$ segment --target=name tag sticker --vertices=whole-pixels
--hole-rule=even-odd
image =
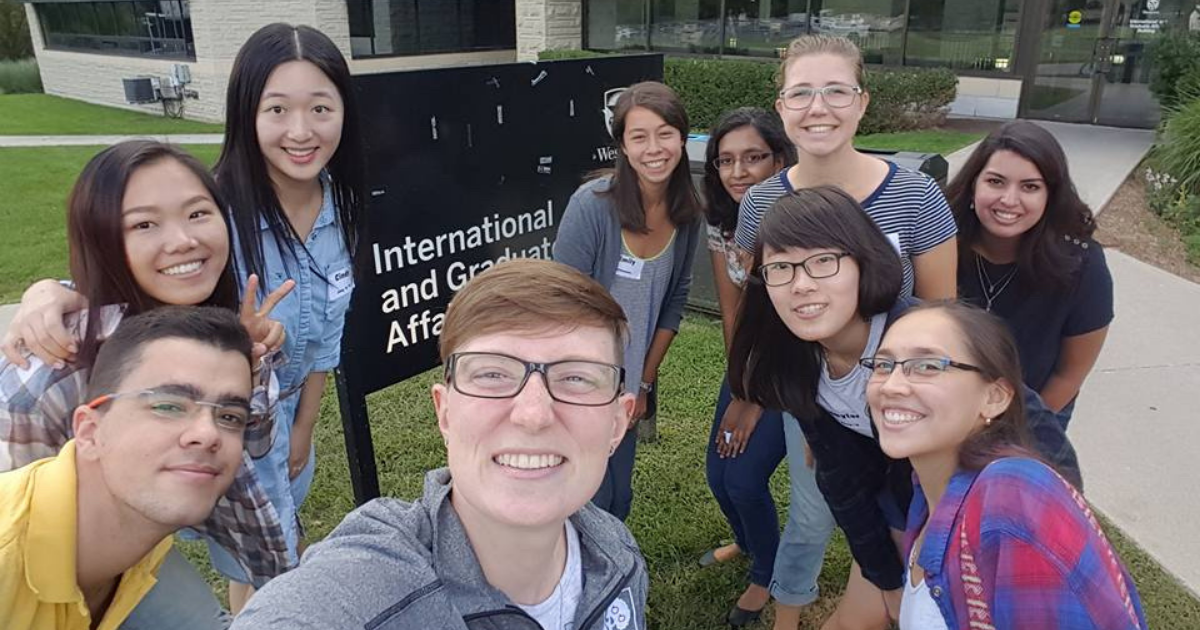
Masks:
[[[329,282],[327,300],[332,301],[349,294],[354,288],[353,274],[351,267],[347,267],[334,273],[329,276]]]
[[[616,273],[617,276],[624,278],[636,280],[640,281],[645,262],[642,260],[628,254],[622,254]]]
[[[898,255],[903,256],[901,245],[901,235],[897,231],[892,233],[887,233],[886,236],[891,243]]]

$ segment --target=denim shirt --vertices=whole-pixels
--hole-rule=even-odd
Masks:
[[[959,470],[954,474],[931,517],[922,488],[914,476],[914,495],[908,519],[904,554],[907,558],[923,525],[927,529],[918,562],[924,570],[929,591],[950,628],[973,628],[978,616],[977,606],[986,605],[994,628],[1019,628],[1023,630],[1052,630],[1062,628],[1142,629],[1146,624],[1137,590],[1078,491],[1043,463],[1030,458],[1015,457],[996,460],[982,471]],[[960,528],[963,522],[975,576],[964,576]],[[969,603],[965,579],[976,592]]]
[[[259,279],[268,294],[289,279],[296,281],[295,288],[275,306],[269,317],[282,323],[287,333],[283,348],[288,362],[276,371],[280,384],[282,402],[292,399],[310,372],[333,370],[339,363],[344,320],[354,285],[351,258],[339,223],[328,180],[323,178],[324,197],[317,219],[303,246],[295,242],[295,257],[285,242],[279,242],[271,233],[265,218],[260,223],[260,236],[263,245],[264,277]],[[239,277],[243,280],[249,275],[239,259],[238,264]],[[291,421],[290,415],[279,416]]]

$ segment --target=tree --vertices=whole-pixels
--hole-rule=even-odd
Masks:
[[[32,44],[24,6],[18,0],[0,0],[0,60],[23,59],[33,56]]]

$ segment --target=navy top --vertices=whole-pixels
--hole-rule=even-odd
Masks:
[[[1065,289],[1053,288],[1034,291],[1019,273],[992,300],[991,311],[1003,318],[1014,335],[1018,346],[1025,384],[1040,392],[1054,371],[1060,352],[1062,339],[1095,331],[1107,326],[1113,318],[1113,292],[1112,281],[1101,246],[1091,239],[1063,243],[1079,264]],[[960,298],[982,308],[987,302],[982,286],[982,274],[999,287],[1008,273],[1015,271],[1015,263],[996,266],[980,258],[983,274],[974,260],[960,262],[957,272]]]

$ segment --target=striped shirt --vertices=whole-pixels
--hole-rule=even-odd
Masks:
[[[929,251],[956,235],[954,217],[942,192],[933,179],[923,173],[900,167],[889,162],[889,170],[883,181],[861,204],[900,253],[903,273],[902,296],[912,296],[914,285],[913,258]],[[748,189],[740,205],[735,240],[738,246],[749,252],[754,251],[759,227],[763,216],[781,197],[795,192],[787,176],[788,168]]]

